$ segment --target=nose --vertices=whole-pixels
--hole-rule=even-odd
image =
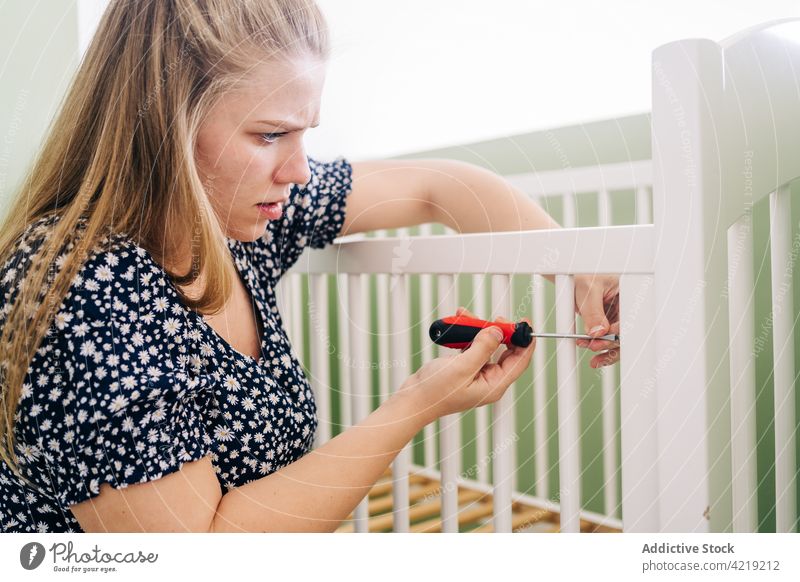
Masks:
[[[308,183],[311,178],[311,173],[305,149],[302,145],[297,146],[293,144],[290,149],[287,149],[287,154],[279,163],[275,171],[274,181],[278,183],[294,183],[302,186]]]

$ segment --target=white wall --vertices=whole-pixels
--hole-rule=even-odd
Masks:
[[[78,24],[78,47],[80,55],[84,54],[98,25],[102,15],[110,0],[77,0]]]
[[[67,88],[78,61],[75,3],[52,0],[32,2],[24,0],[7,0],[0,3],[0,214],[4,213],[9,199],[20,183],[33,157],[39,148],[48,126]]]
[[[357,159],[382,157],[648,111],[650,106],[650,53],[656,46],[680,38],[696,36],[719,39],[764,20],[799,15],[797,0],[607,0],[600,2],[585,0],[534,1],[505,0],[318,0],[331,25],[335,50],[328,71],[322,109],[322,126],[307,133],[308,153],[324,159],[342,155]],[[29,161],[81,53],[86,47],[107,0],[43,0],[33,3],[22,0],[0,1],[0,138],[0,203]]]
[[[330,21],[336,47],[328,72],[320,127],[308,133],[308,152],[324,157],[342,154],[357,158],[382,157],[587,121],[645,112],[650,109],[650,53],[656,46],[685,37],[703,37],[720,40],[739,30],[769,19],[800,15],[797,0],[598,0],[530,0],[317,0]]]

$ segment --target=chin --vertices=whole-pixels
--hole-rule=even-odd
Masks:
[[[266,227],[270,221],[265,219],[259,221],[255,224],[245,228],[228,228],[226,231],[226,237],[242,242],[252,242],[261,238],[266,231]]]

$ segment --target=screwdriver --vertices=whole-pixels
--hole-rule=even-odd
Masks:
[[[535,333],[530,325],[524,321],[513,323],[492,322],[462,315],[458,315],[436,320],[430,326],[429,333],[431,340],[438,345],[450,348],[459,349],[469,346],[481,329],[491,326],[497,327],[502,331],[504,336],[501,344],[527,347],[532,341],[532,337],[567,339],[602,340],[619,342],[620,336],[616,334],[609,334],[597,337],[587,335],[573,334]]]

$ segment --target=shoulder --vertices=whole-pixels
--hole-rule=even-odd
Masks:
[[[340,157],[328,162],[323,162],[309,157],[310,179],[306,184],[293,186],[285,217],[287,223],[305,224],[314,228],[322,229],[328,221],[334,226],[337,226],[338,212],[343,209],[344,200],[351,190],[352,186],[352,167],[346,158]]]
[[[148,252],[123,233],[116,233],[104,237],[95,245],[82,262],[72,280],[59,308],[57,318],[71,317],[105,319],[110,316],[127,311],[133,303],[150,300],[157,295],[163,294],[168,287],[167,274]],[[15,295],[34,256],[44,242],[48,240],[59,217],[45,216],[29,224],[16,244],[13,252],[0,271],[0,279],[6,304]],[[63,269],[73,245],[69,242],[55,259],[48,281],[52,282],[56,274]]]
[[[303,193],[312,193],[322,195],[335,193],[343,188],[347,188],[351,185],[352,177],[352,166],[346,158],[339,157],[331,161],[325,162],[317,160],[313,158],[308,158],[309,166],[311,177],[308,183],[298,186],[298,192]]]
[[[63,300],[62,307],[74,311],[80,312],[82,316],[104,319],[120,315],[125,316],[127,311],[141,303],[149,302],[164,294],[169,287],[166,272],[152,258],[148,252],[125,237],[121,236],[111,240],[106,240],[90,253],[73,279],[69,290]]]

